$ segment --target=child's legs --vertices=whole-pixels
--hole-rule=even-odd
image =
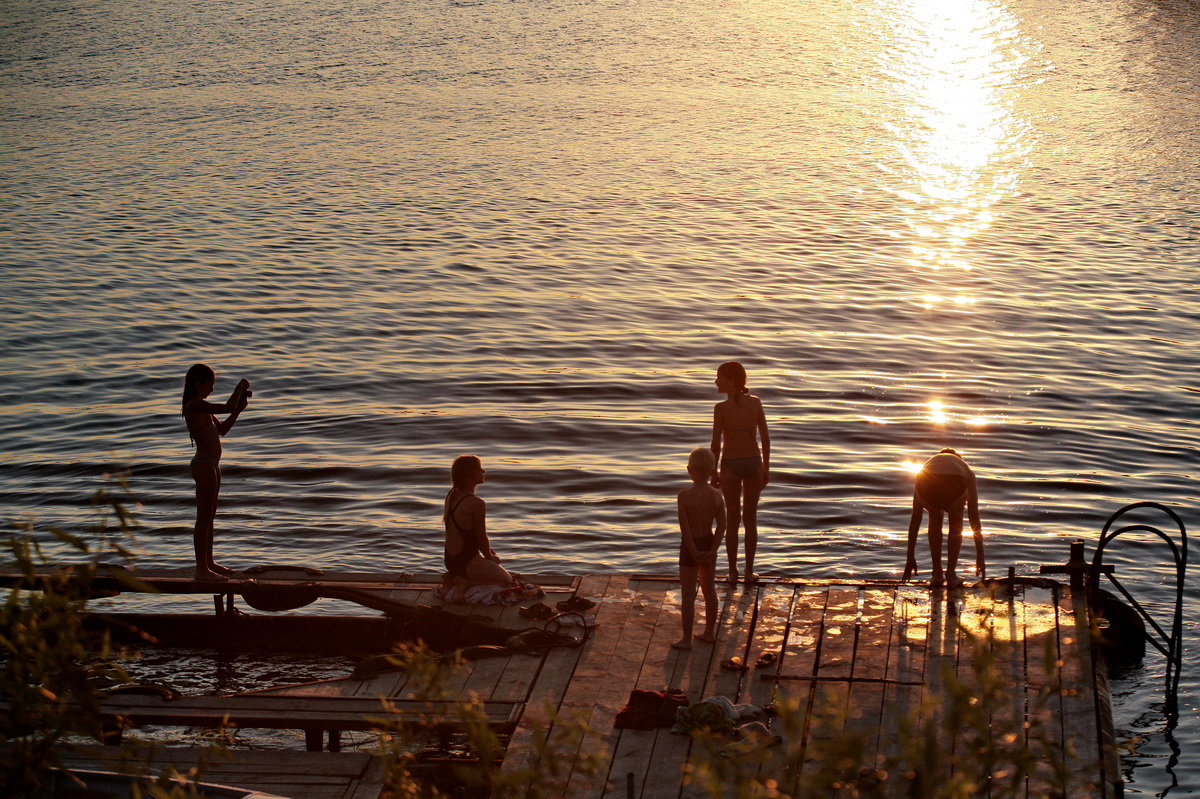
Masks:
[[[963,507],[961,504],[948,511],[947,569],[947,575],[954,575],[962,546],[963,520]]]
[[[725,540],[730,572],[737,573],[738,532],[741,518],[740,508],[741,504],[742,481],[730,472],[726,471],[721,474],[721,486],[725,502],[726,518],[726,533]]]
[[[940,510],[928,509],[929,523],[928,535],[932,566],[932,574],[935,581],[943,575],[941,556],[942,552],[942,528],[943,512]]]
[[[220,486],[220,470],[217,464],[202,461],[191,466],[191,472],[196,485],[196,522],[194,530],[194,547],[197,566],[207,569],[213,560],[213,528]]]
[[[744,492],[742,512],[745,535],[745,558],[747,575],[753,573],[753,567],[757,546],[757,512],[759,500],[763,486],[761,476],[757,475],[743,480]]]
[[[683,637],[684,642],[691,638],[694,626],[695,614],[695,602],[697,590],[697,580],[699,571],[697,567],[680,565],[680,578],[682,591],[681,610]]]
[[[704,636],[711,639],[715,631],[715,627],[719,611],[719,606],[715,581],[715,573],[716,567],[715,562],[711,561],[699,567],[698,572],[699,583],[705,599],[705,619]],[[694,586],[691,594],[696,595]]]

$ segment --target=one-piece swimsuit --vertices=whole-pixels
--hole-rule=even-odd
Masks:
[[[446,569],[452,576],[466,577],[466,571],[469,564],[476,555],[480,554],[478,542],[474,529],[469,531],[464,529],[457,523],[454,514],[458,506],[470,495],[466,494],[458,498],[453,507],[448,506],[449,497],[447,497],[447,509],[444,516],[444,521],[448,534],[452,524],[461,541],[461,547],[458,553],[452,554],[447,550],[444,555],[444,561]]]

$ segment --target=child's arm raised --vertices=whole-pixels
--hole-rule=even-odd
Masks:
[[[218,424],[218,430],[222,436],[226,435],[233,426],[242,411],[248,403],[249,382],[244,379],[238,383],[230,397],[224,405],[230,414],[227,418]]]

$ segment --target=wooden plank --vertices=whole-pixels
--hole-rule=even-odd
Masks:
[[[673,652],[674,665],[669,682],[670,686],[685,691],[691,703],[719,694],[735,701],[742,680],[747,679],[748,673],[720,668],[721,662],[736,655],[744,665],[747,655],[749,639],[756,621],[760,587],[731,586],[718,584],[719,606],[716,644],[709,645],[694,640],[692,651]],[[691,736],[671,733],[670,728],[660,728],[654,732],[651,740],[631,757],[621,772],[614,768],[612,774],[619,777],[623,771],[635,773],[635,787],[640,786],[642,799],[663,799],[680,796],[685,766],[693,749]],[[624,797],[625,786],[614,779],[610,781],[610,797]],[[659,638],[669,640],[677,636],[666,635]],[[696,602],[703,603],[701,592]],[[669,633],[669,626],[659,624]]]
[[[510,659],[517,657],[526,657],[519,655],[507,655],[498,657],[490,657],[473,661],[471,675],[463,687],[460,695],[465,699],[473,696],[483,700],[489,699],[496,684],[504,672]]]
[[[825,622],[825,613],[831,588],[805,588],[797,590],[787,627],[774,685],[777,704],[782,705],[788,718],[781,717],[783,744],[770,753],[760,770],[760,779],[775,778],[785,789],[796,784],[806,745],[813,704],[817,695],[815,678]]]
[[[890,648],[887,669],[888,682],[885,686],[884,705],[876,748],[876,762],[888,763],[889,785],[885,795],[894,797],[907,796],[904,772],[911,764],[908,755],[910,742],[920,722],[927,654],[930,649],[933,611],[931,594],[925,587],[905,586],[897,589],[893,620],[895,631],[894,645]]]
[[[538,656],[519,654],[508,658],[504,672],[495,684],[490,698],[494,701],[526,701],[548,653]]]
[[[1025,592],[1025,649],[1027,684],[1026,721],[1027,725],[1027,742],[1031,750],[1054,754],[1062,751],[1062,706],[1059,661],[1056,598],[1053,589],[1028,587]],[[1052,761],[1042,756],[1027,782],[1027,795],[1032,799],[1061,793],[1064,788],[1061,772]]]
[[[364,730],[378,728],[374,720],[384,714],[384,708],[378,699],[363,698],[313,699],[260,694],[248,696],[214,697],[185,697],[168,701],[152,696],[121,696],[104,700],[101,711],[107,716],[119,715],[134,724],[150,724],[168,726],[219,726],[224,723],[237,727],[252,728]],[[430,719],[444,712],[452,716],[450,702],[436,703],[399,701],[394,703],[394,712],[412,719]],[[484,704],[483,711],[492,723],[503,724],[513,717],[515,703],[489,703]]]
[[[1027,750],[1024,722],[1025,718],[1026,678],[1024,658],[1024,625],[1023,604],[1014,590],[999,590],[992,600],[990,632],[995,676],[1003,687],[1002,695],[994,696],[989,708],[991,744],[1002,756],[993,768],[989,787],[994,795],[1018,795],[1011,792],[1024,787],[1016,782],[1019,775],[1015,766],[1015,758]]]
[[[893,615],[896,601],[896,590],[892,588],[863,589],[860,599],[860,611],[857,636],[846,710],[846,730],[862,738],[861,768],[879,769],[882,765],[876,762],[878,733],[883,717],[883,704],[891,647],[894,643]]]
[[[248,789],[279,795],[317,799],[342,799],[354,786],[362,784],[364,776],[380,766],[382,760],[363,753],[348,753],[230,750],[229,759],[209,760],[201,776],[204,782]],[[120,761],[123,747],[74,747],[65,753],[65,762],[78,769],[129,771]],[[184,772],[206,756],[206,750],[197,748],[177,748],[157,747],[152,750],[141,748],[142,758],[152,758],[151,774],[159,774],[170,766]]]
[[[594,644],[590,639],[582,648],[555,648],[544,657],[529,692],[527,708],[510,740],[501,769],[509,774],[523,772],[535,766],[535,742],[539,736],[551,734],[553,723],[582,656]],[[608,591],[612,578],[606,575],[590,575],[583,578],[579,586],[579,594],[588,598],[601,600],[596,609],[596,619],[601,628],[616,626],[616,619],[629,609],[618,610],[617,603],[623,601],[620,593],[627,585],[627,578],[621,578],[610,599]],[[553,768],[555,764],[548,764],[546,768]]]
[[[607,672],[596,679],[588,726],[595,731],[611,730],[607,744],[612,755],[607,773],[590,785],[573,778],[568,791],[569,796],[602,796],[608,783],[624,784],[630,758],[643,752],[653,732],[615,729],[613,725],[617,712],[624,705],[633,689],[660,690],[670,687],[671,669],[678,651],[670,648],[670,643],[679,638],[681,628],[678,610],[681,592],[677,585],[655,582],[631,584],[638,592],[643,609],[627,618],[620,638],[619,653],[608,663]],[[645,775],[637,775],[638,782]]]
[[[632,684],[629,672],[644,656],[644,652],[628,651],[622,640],[630,622],[635,630],[654,623],[645,616],[657,616],[658,603],[637,590],[627,577],[615,576],[610,582],[601,603],[597,617],[599,624],[576,666],[573,678],[564,691],[559,711],[579,714],[586,719],[587,728],[601,734],[612,729],[612,719],[627,697]],[[575,796],[584,781],[573,766],[580,753],[577,742],[564,748],[565,740],[556,735],[558,729],[552,729],[550,747],[561,753],[559,757],[566,760],[571,773],[564,784],[564,796]],[[596,725],[605,716],[609,716],[607,725]],[[597,719],[597,709],[602,707],[603,711]]]
[[[1063,686],[1062,699],[1063,755],[1067,774],[1066,799],[1088,799],[1105,796],[1107,789],[1104,778],[1104,760],[1101,748],[1103,736],[1098,726],[1099,717],[1094,688],[1094,669],[1089,614],[1084,589],[1076,590],[1064,585],[1059,592],[1057,601],[1059,646]]]
[[[826,772],[835,765],[825,756],[829,745],[843,733],[848,704],[856,641],[859,631],[859,611],[860,593],[858,589],[830,588],[827,594],[827,601],[815,658],[814,676],[819,681],[813,688],[814,696],[810,704],[808,727],[805,736],[804,754],[795,777],[797,788],[796,793],[803,795],[809,793],[799,787],[815,775]],[[826,781],[818,778],[820,785]]]
[[[350,782],[343,799],[378,799],[383,789],[387,775],[386,762],[383,757],[372,757],[358,778]]]

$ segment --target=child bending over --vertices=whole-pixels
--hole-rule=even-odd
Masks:
[[[976,551],[976,572],[981,578],[986,576],[984,550],[975,475],[962,457],[953,448],[945,448],[925,463],[916,479],[909,529],[906,564],[903,579],[907,580],[917,572],[915,553],[916,540],[924,511],[929,513],[928,537],[932,563],[932,584],[936,586],[946,581],[953,587],[959,583],[956,569],[962,542],[964,506],[973,532]],[[944,513],[949,516],[946,568],[942,570],[942,518]]]

